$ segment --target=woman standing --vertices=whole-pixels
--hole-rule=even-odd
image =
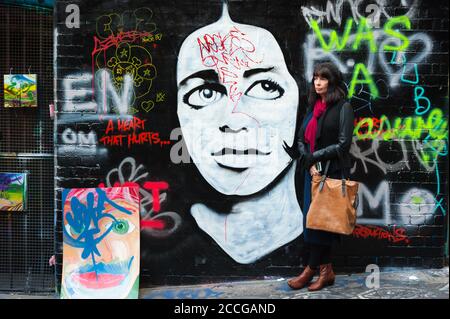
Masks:
[[[327,177],[341,179],[341,171],[348,179],[351,165],[351,159],[349,153],[354,126],[354,112],[350,103],[345,100],[347,91],[342,74],[334,64],[327,62],[315,66],[308,99],[308,108],[303,122],[300,128],[296,147],[289,148],[286,144],[285,147],[292,157],[299,157],[299,164],[305,171],[303,207],[303,218],[305,227],[304,234],[305,248],[303,256],[304,270],[300,275],[288,281],[288,285],[293,289],[300,289],[308,285],[312,280],[315,274],[319,273],[319,278],[307,288],[312,292],[334,284],[335,277],[331,262],[331,249],[333,242],[339,239],[339,235],[324,231],[310,229],[306,228],[306,218],[311,199],[311,181],[313,175],[320,174],[319,170],[329,159],[330,161]]]

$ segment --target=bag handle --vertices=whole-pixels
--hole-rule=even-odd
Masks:
[[[328,160],[326,164],[325,170],[323,176],[322,174],[321,180],[319,186],[319,192],[323,191],[322,190],[327,176],[326,177],[330,164],[330,160]]]
[[[341,153],[339,149],[337,149],[337,157],[338,155],[339,164],[341,172],[341,182],[342,180],[341,186],[342,196],[345,197],[346,195],[346,186],[345,182],[346,180],[344,175],[342,159]],[[319,192],[321,192],[323,188],[327,175],[331,160],[327,160],[326,166],[319,185]],[[340,123],[342,122],[343,114],[343,106],[345,102],[345,100],[341,103],[340,116]]]

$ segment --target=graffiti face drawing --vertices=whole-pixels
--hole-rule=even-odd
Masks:
[[[180,50],[177,69],[178,99],[178,115],[184,139],[191,157],[202,175],[213,188],[226,195],[248,195],[256,193],[271,183],[290,164],[290,159],[282,147],[284,140],[291,146],[295,132],[295,122],[298,103],[298,86],[288,70],[281,49],[272,34],[267,30],[253,26],[234,23],[226,16],[216,22],[195,31],[186,38]]]
[[[303,232],[301,211],[296,198],[294,181],[295,167],[283,147],[283,141],[292,146],[294,137],[299,94],[297,83],[289,72],[281,49],[274,37],[269,31],[255,26],[238,24],[231,21],[225,4],[221,19],[194,32],[185,39],[180,49],[177,67],[178,101],[177,110],[183,137],[190,155],[201,174],[212,187],[222,194],[240,196],[228,214],[219,213],[203,203],[194,203],[190,211],[200,228],[210,235],[229,256],[239,263],[247,264],[255,261],[294,239]]]
[[[139,197],[137,188],[118,188],[76,189],[66,190],[63,197],[64,203],[64,250],[62,298],[137,298],[139,271]]]

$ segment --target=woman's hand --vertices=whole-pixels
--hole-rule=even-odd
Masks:
[[[302,167],[306,170],[310,169],[313,165],[314,163],[314,159],[312,154],[310,153],[306,153],[302,156],[301,163]]]
[[[318,175],[320,175],[320,173],[317,169],[315,165],[313,165],[312,167],[311,165],[310,172],[311,176]]]
[[[284,141],[283,147],[287,154],[294,160],[299,158],[300,156],[300,154],[297,148],[293,145],[294,146],[290,146]]]

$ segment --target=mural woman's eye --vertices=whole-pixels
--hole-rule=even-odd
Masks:
[[[245,93],[247,96],[259,99],[268,100],[274,100],[280,98],[285,92],[283,88],[277,83],[271,80],[261,80],[255,82],[249,87]]]
[[[200,109],[204,107],[215,103],[221,99],[225,94],[226,96],[226,91],[225,87],[217,83],[207,83],[193,89],[187,93],[183,97],[183,102],[195,109]]]
[[[118,221],[114,223],[113,230],[115,233],[120,234],[126,234],[128,231],[129,227],[129,223],[125,220],[118,220]]]
[[[111,223],[106,224],[105,227],[107,231],[110,227],[112,227],[112,231],[117,234],[122,235],[130,233],[135,229],[135,226],[131,223],[126,220],[122,219],[118,219],[118,220]]]

